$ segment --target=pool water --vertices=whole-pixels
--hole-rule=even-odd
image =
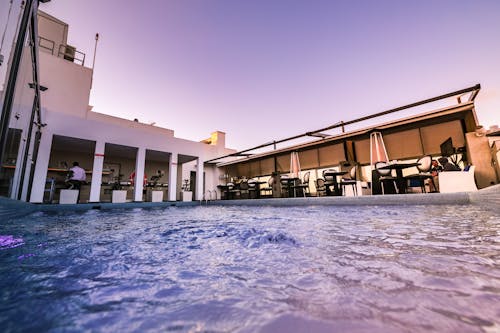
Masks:
[[[224,207],[212,206],[100,211],[77,213],[33,213],[19,217],[5,215],[0,226],[0,325],[2,332],[75,332],[88,331],[113,332],[500,332],[500,212],[483,210],[478,206],[457,206],[341,207]]]

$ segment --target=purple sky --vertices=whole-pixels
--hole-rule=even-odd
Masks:
[[[480,83],[483,87],[477,99],[478,120],[487,127],[499,123],[500,97],[500,0],[402,1],[292,1],[145,0],[141,1],[105,0],[53,0],[39,8],[70,24],[69,42],[87,55],[86,66],[91,66],[96,32],[100,33],[90,105],[95,111],[157,124],[174,130],[177,137],[198,140],[205,139],[214,129],[227,132],[227,146],[242,149],[312,130],[464,88]]]

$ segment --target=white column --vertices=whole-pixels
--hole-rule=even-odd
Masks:
[[[183,180],[185,179],[183,174],[184,164],[181,163],[180,165],[178,162],[177,168],[176,187],[176,200],[182,200],[181,195],[182,188],[184,185],[184,184]]]
[[[104,160],[105,142],[101,141],[96,142],[92,174],[92,178],[91,182],[90,195],[89,202],[100,202],[100,196],[102,180],[102,175]]]
[[[134,185],[134,201],[139,202],[143,202],[143,187],[145,167],[145,156],[146,151],[144,147],[139,147],[137,153],[136,160],[136,164]]]
[[[48,169],[50,157],[53,134],[48,132],[42,133],[38,154],[36,162],[36,169],[35,169],[33,182],[32,184],[31,195],[29,199],[31,203],[42,203],[43,201],[44,192]]]
[[[195,191],[196,191],[195,199],[198,200],[203,200],[204,176],[203,172],[204,170],[204,162],[202,158],[198,157],[197,161],[196,174],[196,187]]]
[[[176,201],[177,199],[177,164],[178,158],[176,153],[171,153],[170,156],[169,162],[168,183],[168,201]]]

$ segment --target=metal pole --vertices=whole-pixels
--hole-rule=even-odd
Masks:
[[[91,87],[92,87],[93,79],[94,70],[95,66],[95,62],[96,56],[97,46],[99,38],[99,33],[96,33],[95,38],[95,46],[93,58],[92,69],[91,83]]]
[[[16,83],[19,69],[22,57],[24,44],[30,17],[32,12],[32,7],[35,0],[27,0],[22,19],[13,55],[12,64],[9,74],[9,77],[5,91],[4,102],[0,119],[0,164],[4,158],[7,139],[10,119],[13,105]]]
[[[37,28],[38,24],[37,20],[38,2],[34,2],[32,9],[32,14],[30,18],[30,26],[29,33],[31,45],[30,49],[32,58],[32,69],[34,96],[31,115],[27,133],[25,149],[23,159],[21,163],[21,175],[18,188],[17,199],[21,200],[24,187],[26,168],[32,143],[32,139],[33,127],[35,123],[35,114],[37,117],[37,122],[36,122],[38,129],[35,138],[37,138],[34,145],[30,161],[30,175],[28,178],[28,193],[31,193],[32,176],[36,167],[37,147],[41,134],[40,129],[42,125],[40,106],[39,64],[38,61],[38,32]],[[16,166],[19,167],[19,161]],[[29,196],[26,197],[29,201]]]
[[[24,186],[23,185],[25,177],[26,171],[26,167],[29,156],[29,154],[31,147],[31,141],[33,129],[33,125],[36,112],[37,104],[38,106],[37,99],[38,99],[36,95],[33,102],[33,106],[30,121],[28,128],[26,141],[23,159],[21,163],[21,174],[19,183],[20,187],[18,187],[17,200],[21,200],[23,190]],[[34,156],[32,156],[33,161]],[[17,164],[19,165],[19,161]],[[33,167],[33,165],[30,166]]]
[[[95,46],[93,60],[92,69],[94,69],[95,65],[96,54],[97,46],[99,38],[99,33],[96,33],[95,40]]]

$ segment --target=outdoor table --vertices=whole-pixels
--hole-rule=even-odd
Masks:
[[[221,193],[224,194],[224,199],[227,200],[229,199],[230,195],[229,187],[230,186],[221,184],[216,186],[218,187],[216,188],[220,189]]]
[[[340,187],[338,182],[337,177],[340,176],[344,175],[348,173],[348,171],[343,171],[327,170],[323,172],[323,177],[325,178],[326,194],[329,195],[342,196],[342,191]],[[334,189],[333,194],[330,188],[333,184]],[[332,178],[332,180],[327,180],[327,178]]]
[[[288,193],[288,196],[291,197],[291,196],[296,197],[296,192],[294,188],[293,187],[299,180],[300,182],[300,178],[296,177],[284,177],[280,179],[281,184],[285,185],[287,189]]]
[[[252,183],[256,184],[255,185],[255,198],[260,198],[260,186],[263,184],[267,184],[267,181],[253,181]]]
[[[389,164],[385,166],[379,168],[379,169],[390,170],[396,170],[396,182],[398,187],[399,193],[406,193],[407,191],[407,182],[405,178],[403,176],[403,169],[405,169],[418,166],[421,163],[413,162],[411,163],[397,163]]]

